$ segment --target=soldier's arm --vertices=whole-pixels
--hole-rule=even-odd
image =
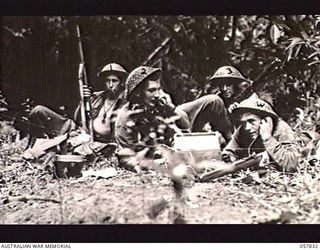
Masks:
[[[185,111],[184,111],[180,109],[178,108],[180,107],[175,107],[173,111],[175,115],[179,116],[180,118],[180,119],[176,121],[177,126],[181,129],[189,129],[190,127],[190,122],[188,116]]]
[[[239,139],[241,127],[240,125],[235,131],[233,134],[231,139],[223,150],[222,153],[222,160],[225,162],[233,162],[239,159],[238,151],[240,150]]]
[[[271,137],[264,140],[264,143],[266,150],[270,156],[280,168],[284,169],[288,171],[295,171],[298,165],[301,158],[301,155],[299,147],[296,143],[285,141],[282,142],[275,138],[275,137]]]
[[[295,171],[301,159],[301,149],[295,141],[294,137],[294,133],[289,125],[280,119],[279,122],[278,127],[273,135],[267,138],[264,138],[263,141],[266,150],[270,156],[280,168],[284,169],[288,171]]]
[[[162,89],[160,99],[162,100],[162,104],[166,106],[172,113],[172,116],[177,116],[180,118],[176,121],[176,125],[181,129],[189,129],[190,127],[190,121],[188,116],[187,113],[178,107],[175,106],[172,101],[170,95],[165,92]]]
[[[122,148],[128,148],[135,151],[136,152],[143,150],[146,146],[143,142],[140,141],[139,136],[138,128],[136,124],[136,119],[133,119],[132,117],[144,111],[140,109],[137,110],[120,110],[115,123],[115,138],[121,149]]]

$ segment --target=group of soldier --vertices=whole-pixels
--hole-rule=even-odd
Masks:
[[[86,95],[91,97],[91,116],[94,140],[103,143],[115,145],[120,164],[125,167],[135,171],[141,171],[138,160],[134,161],[131,159],[140,159],[139,155],[146,159],[154,160],[165,157],[158,149],[160,145],[172,146],[174,142],[173,138],[176,133],[188,133],[216,131],[218,135],[221,148],[221,160],[230,164],[222,165],[226,174],[237,170],[238,162],[244,159],[253,159],[252,167],[263,167],[268,166],[287,171],[295,171],[303,157],[303,144],[298,143],[296,134],[293,130],[274,110],[271,102],[255,93],[243,100],[235,98],[239,92],[239,86],[245,82],[250,82],[234,66],[225,66],[218,68],[209,81],[208,87],[205,94],[192,101],[178,105],[174,104],[169,94],[163,90],[162,81],[162,69],[146,66],[137,67],[128,74],[124,67],[116,63],[111,63],[104,66],[98,74],[98,82],[104,90],[97,92],[86,91]],[[44,106],[37,106],[31,111],[30,118],[33,123],[39,124],[41,128],[34,129],[31,133],[33,137],[42,137],[46,136],[50,138],[67,133],[72,133],[82,128],[79,122],[79,107],[76,111],[74,119],[67,118]],[[212,89],[219,89],[213,93]]]

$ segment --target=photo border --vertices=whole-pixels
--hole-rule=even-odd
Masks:
[[[271,243],[320,242],[319,225],[247,225],[242,225],[0,225],[0,242],[68,242],[72,243],[95,242],[103,243],[114,242],[213,242],[237,243],[242,242]],[[242,1],[230,0],[217,1],[203,0],[85,0],[78,1],[71,0],[0,0],[0,12],[2,16],[60,15],[84,15],[88,16],[95,15],[253,15],[266,14],[271,15],[318,14],[319,2],[314,0],[305,1],[273,0],[246,0]]]

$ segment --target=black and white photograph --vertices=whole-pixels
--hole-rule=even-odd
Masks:
[[[60,15],[1,16],[0,150],[0,225],[39,225],[199,224],[320,224],[320,216],[320,15],[94,15],[90,16]]]

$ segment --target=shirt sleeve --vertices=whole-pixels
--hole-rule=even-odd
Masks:
[[[137,131],[136,123],[134,120],[130,119],[125,119],[128,117],[121,118],[121,116],[119,116],[115,126],[115,138],[121,149],[122,148],[128,148],[133,150],[136,152],[140,151],[147,147],[147,145],[141,141],[139,137],[141,136],[138,130]]]
[[[301,154],[299,148],[299,146],[295,143],[288,141],[280,141],[275,138],[276,137],[271,137],[266,141],[264,141],[264,144],[267,151],[270,156],[281,169],[284,169],[288,171],[295,171],[298,165],[301,158]]]
[[[274,162],[282,169],[289,171],[295,171],[301,159],[301,149],[295,141],[294,137],[295,139],[294,133],[290,126],[282,120],[280,120],[278,126],[278,127],[273,136],[264,141],[264,145],[268,153]]]
[[[118,152],[119,160],[120,165],[125,168],[132,171],[137,171],[136,169],[140,164],[135,155],[148,147],[144,143],[140,141],[139,137],[139,133],[136,129],[134,121],[130,119],[126,119],[127,117],[120,116],[116,122],[115,133],[115,138],[120,148]]]

